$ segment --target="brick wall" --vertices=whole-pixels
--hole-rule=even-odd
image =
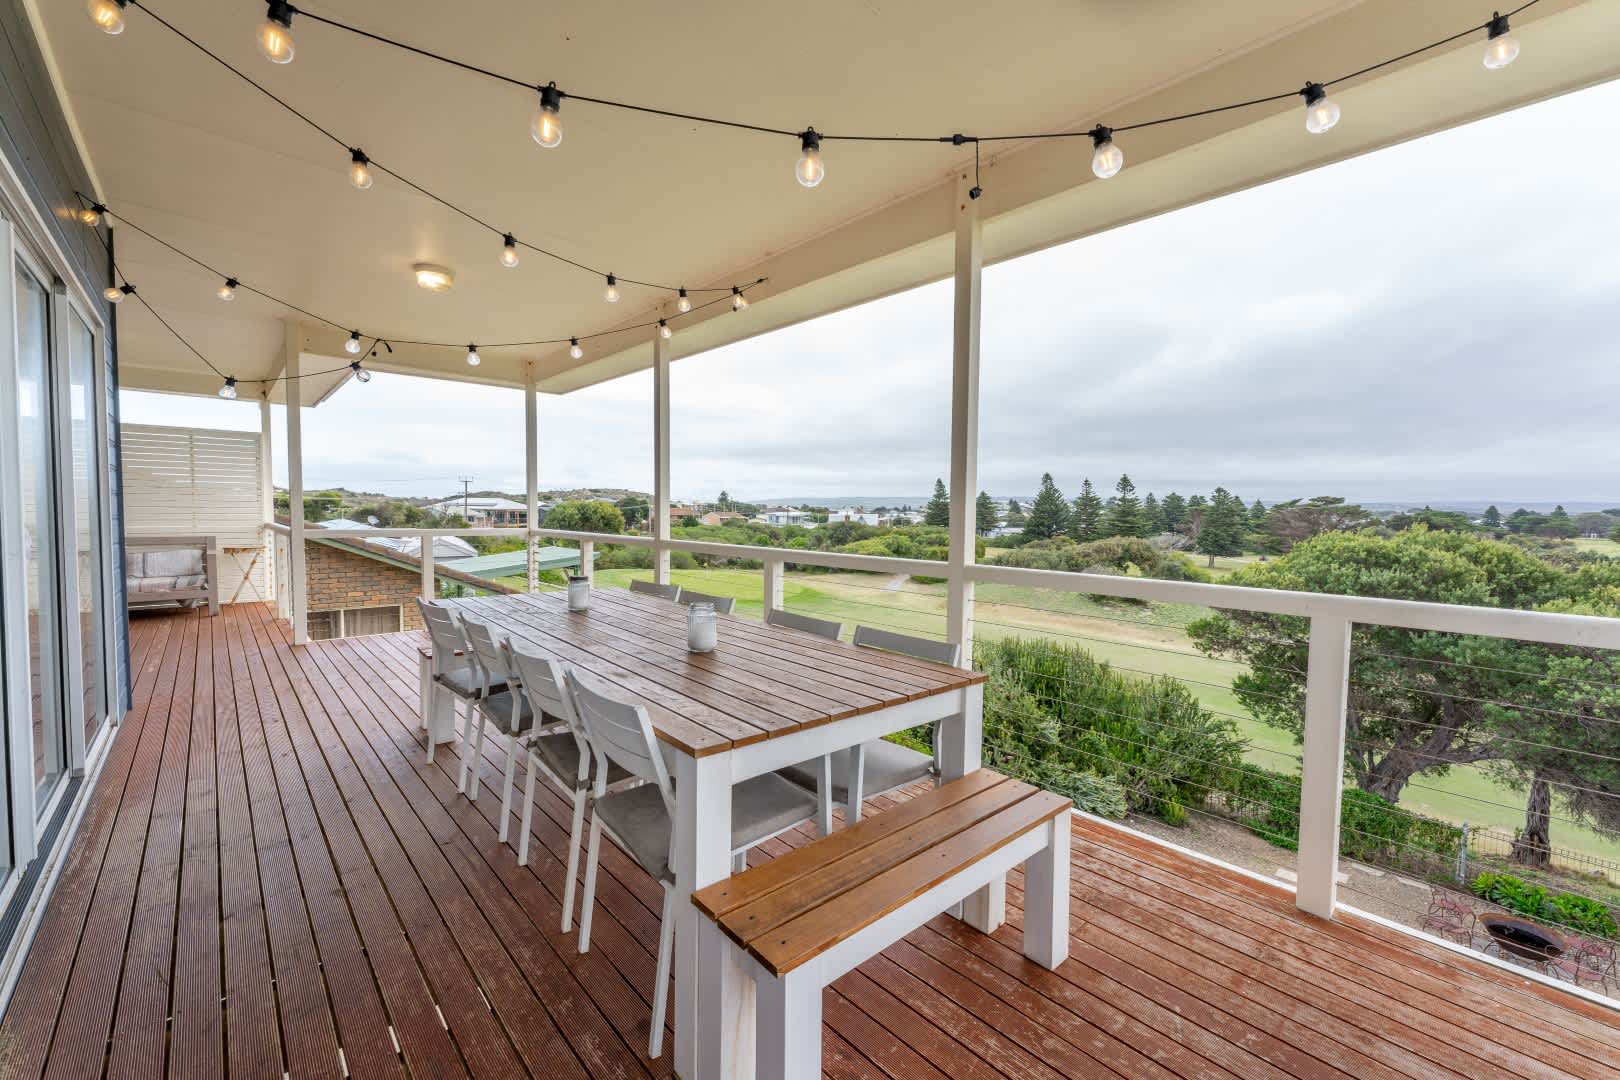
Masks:
[[[309,612],[398,604],[402,610],[402,625],[405,630],[420,629],[424,626],[415,601],[421,590],[421,575],[418,570],[399,568],[361,554],[310,542],[306,547],[306,569]]]

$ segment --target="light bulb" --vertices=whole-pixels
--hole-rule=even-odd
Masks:
[[[107,209],[103,204],[94,203],[89,207],[79,210],[77,216],[81,223],[87,226],[94,227],[101,224]]]
[[[352,331],[350,336],[344,343],[344,347],[345,351],[352,355],[358,355],[362,349],[359,330]]]
[[[577,360],[583,358],[584,352],[577,338],[570,338],[570,347],[569,354],[572,359]]]
[[[825,175],[825,167],[820,154],[821,136],[812,128],[808,128],[801,135],[801,145],[802,155],[796,164],[795,175],[799,184],[806,188],[813,188],[821,182]]]
[[[362,383],[370,382],[371,377],[371,373],[363,368],[360,361],[356,360],[351,363],[350,366],[356,380]]]
[[[553,84],[540,88],[540,104],[531,121],[531,135],[541,147],[553,148],[560,144],[563,134],[563,129],[559,114],[563,93]]]
[[[606,278],[606,285],[603,292],[603,299],[609,303],[616,303],[621,299],[621,294],[618,288],[615,275],[609,273]]]
[[[445,292],[454,286],[454,274],[450,269],[432,264],[421,263],[412,266],[418,286],[432,292]]]
[[[676,305],[679,312],[684,314],[690,312],[692,308],[692,304],[686,289],[683,286],[679,291],[677,303]]]
[[[734,311],[741,311],[748,306],[748,300],[739,287],[732,286],[732,307]]]
[[[358,190],[367,190],[373,185],[373,177],[369,168],[369,157],[361,150],[355,147],[351,152],[351,164],[349,174],[351,184]]]
[[[1090,132],[1094,145],[1094,153],[1092,159],[1092,170],[1097,179],[1109,179],[1116,175],[1124,166],[1124,157],[1123,152],[1112,139],[1112,129],[1099,125]]]
[[[104,290],[103,295],[108,302],[116,304],[121,302],[124,298],[123,292],[117,286],[110,286]]]
[[[667,340],[671,339],[673,335],[672,330],[664,319],[658,319],[658,334],[663,340]]]
[[[1498,13],[1494,13],[1487,27],[1488,40],[1483,59],[1483,66],[1490,70],[1498,70],[1511,64],[1519,54],[1520,44],[1509,32],[1508,18]]]
[[[111,36],[121,34],[125,28],[125,22],[122,10],[128,0],[88,0],[87,9],[92,23]]]
[[[476,367],[481,364],[481,358],[477,351],[476,345],[469,343],[467,355],[467,365]]]
[[[1313,134],[1322,134],[1334,127],[1340,119],[1340,109],[1338,105],[1327,98],[1325,89],[1320,83],[1308,83],[1302,93],[1306,101],[1306,130]]]
[[[227,278],[223,284],[216,290],[216,296],[222,301],[228,302],[234,300],[239,282],[233,278]]]
[[[294,57],[294,44],[290,29],[293,9],[285,0],[269,0],[266,21],[259,26],[256,37],[259,50],[264,57],[274,63],[283,64],[291,62]]]
[[[238,394],[236,389],[237,381],[234,377],[227,377],[223,385],[218,392],[218,396],[223,399],[229,400],[233,400],[237,399]]]
[[[508,268],[515,268],[519,263],[519,255],[515,238],[512,234],[505,234],[503,247],[500,257],[501,264]]]

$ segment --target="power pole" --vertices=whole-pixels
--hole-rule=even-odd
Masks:
[[[465,520],[471,523],[470,512],[470,486],[473,481],[473,477],[464,476],[459,479],[464,487],[464,511],[463,516]]]

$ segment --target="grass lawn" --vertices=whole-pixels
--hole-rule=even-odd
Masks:
[[[1601,554],[1610,557],[1620,558],[1620,542],[1606,539],[1594,539],[1576,538],[1572,542],[1579,551]]]

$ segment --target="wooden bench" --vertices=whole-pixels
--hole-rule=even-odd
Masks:
[[[1023,862],[1025,866],[1024,953],[1051,969],[1066,959],[1069,933],[1069,818],[1073,800],[982,768],[874,816],[692,894],[693,902],[745,956],[756,983],[756,1075],[762,1080],[821,1077],[821,992],[826,985]]]

